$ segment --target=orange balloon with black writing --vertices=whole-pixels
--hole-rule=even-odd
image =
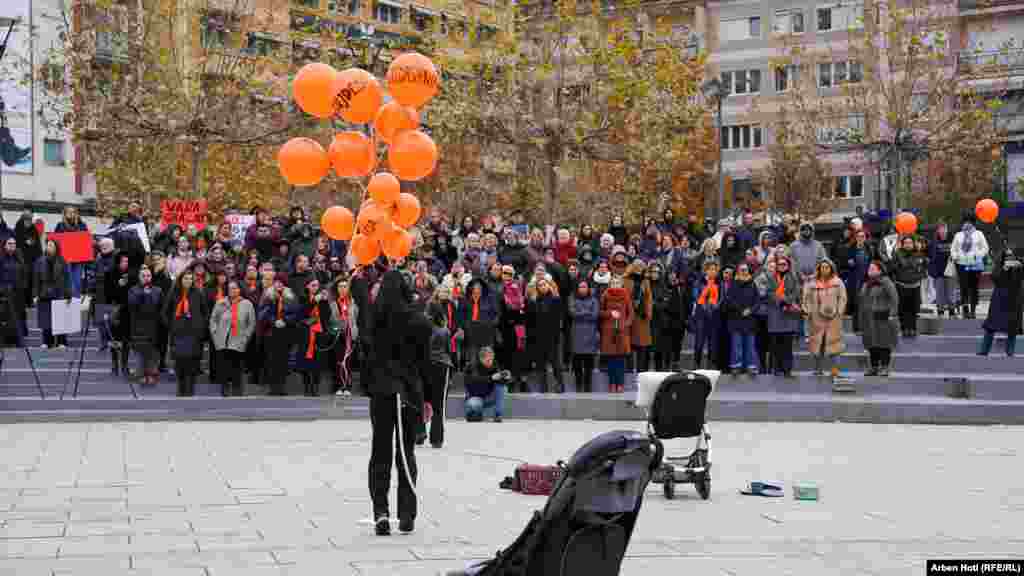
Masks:
[[[404,106],[420,108],[436,95],[439,89],[439,76],[436,68],[429,58],[416,52],[409,52],[398,56],[389,66],[386,76],[388,90],[394,99]]]
[[[280,172],[287,182],[294,186],[313,186],[319,183],[327,174],[330,168],[330,163],[327,153],[319,143],[311,139],[303,137],[298,137],[290,140],[283,145],[278,152],[278,161]]]
[[[912,234],[917,230],[918,224],[918,220],[914,214],[907,212],[902,212],[895,218],[895,226],[898,233],[904,235]]]
[[[396,225],[402,228],[408,228],[412,226],[419,220],[421,213],[421,206],[419,201],[414,195],[407,193],[401,193],[395,205],[392,209],[391,216]]]
[[[374,119],[383,102],[383,93],[380,85],[376,78],[364,70],[356,68],[349,68],[338,73],[334,84],[331,89],[334,97],[334,110],[336,115],[351,123],[360,124],[366,124]]]
[[[357,263],[361,265],[368,265],[374,262],[379,256],[381,251],[380,244],[376,239],[365,236],[361,234],[356,234],[352,239],[349,249],[355,258]]]
[[[328,150],[328,155],[336,175],[345,178],[355,178],[365,176],[371,172],[376,164],[376,151],[370,139],[364,134],[354,131],[347,131],[336,134]]]
[[[381,242],[381,247],[384,254],[389,258],[393,260],[399,260],[408,256],[411,251],[413,243],[413,239],[411,234],[398,226],[394,226]]]
[[[292,83],[293,97],[300,108],[307,113],[318,118],[330,118],[334,113],[334,93],[332,92],[335,82],[337,71],[331,66],[321,63],[310,63],[302,67],[296,75]]]
[[[369,204],[366,204],[361,208],[356,221],[356,232],[370,238],[379,239],[380,235],[388,231],[390,224],[390,212],[382,206],[371,200]]]
[[[981,199],[976,205],[975,214],[980,221],[990,224],[997,220],[999,212],[999,206],[993,199]]]
[[[431,174],[436,166],[438,155],[437,147],[431,138],[420,130],[401,132],[394,138],[388,151],[388,160],[390,169],[399,179],[407,181],[418,181]]]
[[[355,223],[354,216],[351,211],[344,207],[340,206],[331,206],[323,214],[321,220],[321,229],[330,239],[346,241],[352,238]]]
[[[367,186],[367,191],[372,199],[379,205],[383,207],[389,207],[396,203],[401,192],[399,180],[393,175],[387,172],[383,172],[374,175],[369,182]]]
[[[375,134],[386,143],[390,143],[397,134],[409,130],[416,130],[419,126],[419,113],[413,108],[401,105],[395,99],[382,106],[378,112],[374,122]]]

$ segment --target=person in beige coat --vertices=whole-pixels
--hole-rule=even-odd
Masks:
[[[256,322],[255,309],[249,300],[242,298],[238,281],[232,280],[228,282],[228,297],[217,302],[210,317],[209,324],[213,344],[218,355],[218,366],[223,368],[219,370],[222,387],[222,395],[227,396],[243,396],[242,373],[247,345],[255,330]]]
[[[808,320],[808,346],[815,359],[815,369],[814,374],[819,376],[824,374],[824,366],[826,359],[830,365],[830,371],[833,377],[838,376],[838,368],[833,360],[845,350],[842,334],[842,321],[847,302],[847,293],[844,285],[836,273],[835,267],[829,259],[823,259],[818,262],[814,281],[805,283],[802,296],[802,309]]]

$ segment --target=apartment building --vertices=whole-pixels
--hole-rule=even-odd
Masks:
[[[720,136],[726,182],[726,206],[743,204],[751,199],[772,202],[768,194],[759,189],[756,174],[770,163],[767,147],[773,142],[772,120],[786,101],[786,91],[794,89],[795,69],[777,67],[795,43],[807,50],[830,54],[829,58],[815,63],[808,71],[816,75],[815,84],[822,94],[833,93],[838,96],[841,82],[856,82],[863,78],[863,64],[845,55],[843,48],[851,36],[864,32],[863,3],[846,1],[722,0],[708,3],[708,48],[710,52],[709,74],[718,75],[725,93]],[[835,181],[835,191],[840,200],[832,217],[837,218],[854,214],[859,206],[869,210],[878,206],[879,174],[869,168],[862,155],[849,153],[827,154]],[[865,118],[851,117],[833,126],[822,126],[817,135],[820,141],[828,142],[841,133],[865,133]]]
[[[995,119],[1006,135],[1001,151],[1007,164],[1005,185],[1011,213],[1019,217],[1024,215],[1024,190],[1018,189],[1018,180],[1024,177],[1024,2],[1005,0],[958,0],[959,24],[959,41],[957,57],[957,69],[960,76],[980,90],[988,91],[1001,97],[1005,103]]]

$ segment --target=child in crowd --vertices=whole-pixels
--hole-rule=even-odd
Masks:
[[[483,420],[485,409],[494,408],[494,422],[501,422],[504,410],[504,398],[508,381],[512,378],[508,370],[500,370],[495,361],[494,350],[486,346],[479,349],[478,358],[465,378],[466,383],[465,417],[468,422],[479,422]]]

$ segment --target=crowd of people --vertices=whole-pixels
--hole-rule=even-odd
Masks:
[[[994,254],[971,214],[966,214],[955,233],[940,221],[929,235],[899,235],[889,226],[867,226],[861,218],[847,219],[840,236],[827,245],[816,237],[814,225],[788,216],[776,225],[761,225],[749,211],[734,220],[701,221],[694,215],[680,219],[669,210],[632,232],[617,215],[605,227],[530,227],[516,214],[506,223],[492,216],[453,223],[436,210],[416,227],[416,244],[410,257],[393,264],[409,283],[411,304],[434,325],[428,392],[438,406],[437,391],[454,372],[465,373],[468,418],[479,419],[486,407],[501,419],[505,392],[564,392],[563,366],[571,368],[577,392],[597,389],[593,378],[606,378],[609,392],[623,392],[628,372],[711,366],[731,373],[794,375],[794,350],[799,343],[814,355],[817,374],[836,373],[835,357],[844,351],[842,319],[848,315],[872,357],[868,374],[889,375],[892,351],[900,338],[915,338],[923,293],[932,293],[939,316],[975,318],[980,274],[991,262],[997,291],[991,306],[1006,313],[989,314],[979,353],[989,353],[994,333],[1010,334],[1009,354],[1020,327],[1020,270],[1011,248]],[[242,395],[245,381],[282,396],[289,372],[301,374],[306,395],[318,395],[326,387],[339,394],[350,394],[362,359],[361,333],[368,328],[350,283],[359,278],[370,296],[390,263],[354,267],[343,243],[322,236],[301,207],[277,218],[260,208],[253,208],[254,223],[239,236],[228,223],[202,230],[172,226],[150,232],[149,248],[125,226],[144,221],[137,202],[99,238],[95,262],[70,264],[63,261],[58,244],[40,234],[27,211],[6,238],[0,262],[0,292],[17,328],[8,337],[19,342],[24,335],[26,310],[38,304],[45,347],[67,346],[66,336],[52,336],[43,320],[54,300],[90,294],[103,350],[109,350],[113,373],[140,377],[143,386],[153,386],[173,361],[179,395],[193,395],[197,379],[205,369],[226,395]],[[68,208],[54,231],[87,230],[74,208]],[[693,333],[693,363],[679,365],[687,333]],[[140,357],[134,375],[129,368],[132,349]],[[442,432],[436,431],[430,441],[440,443]]]

